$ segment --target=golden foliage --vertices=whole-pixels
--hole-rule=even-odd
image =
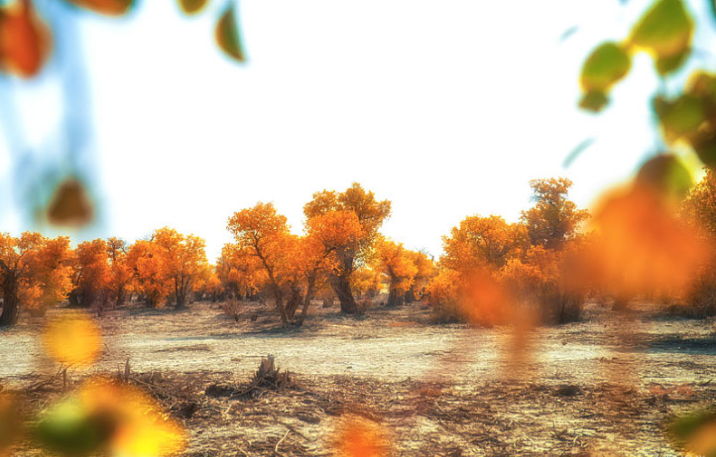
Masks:
[[[7,234],[0,234],[0,285],[3,291],[5,308],[13,310],[20,306],[37,313],[42,313],[49,307],[62,301],[71,289],[71,255],[68,237],[47,238],[35,232],[24,232],[18,239]]]

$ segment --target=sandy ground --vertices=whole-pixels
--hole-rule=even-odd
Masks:
[[[429,311],[418,304],[392,310],[376,308],[361,317],[344,317],[332,309],[316,308],[304,327],[283,329],[269,310],[252,304],[237,323],[223,315],[217,306],[198,302],[185,311],[132,309],[112,311],[99,320],[105,337],[105,349],[99,363],[88,372],[74,371],[71,377],[76,382],[93,372],[114,373],[129,359],[136,381],[154,393],[176,417],[183,421],[191,435],[187,456],[281,455],[331,455],[330,440],[334,429],[349,414],[357,414],[379,423],[392,440],[395,455],[479,456],[504,455],[659,456],[678,455],[665,439],[661,427],[671,415],[715,400],[716,384],[716,340],[713,321],[659,318],[648,311],[617,317],[595,306],[589,309],[583,322],[516,333],[509,329],[430,324]],[[36,337],[42,321],[30,320],[0,334],[0,384],[17,389],[55,373],[57,368],[44,358]],[[206,395],[206,388],[214,384],[239,386],[248,382],[261,357],[272,353],[280,367],[290,371],[297,387],[267,392],[255,400]],[[61,395],[51,387],[46,395]]]

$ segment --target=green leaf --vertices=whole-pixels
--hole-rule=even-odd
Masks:
[[[630,41],[634,45],[648,50],[658,59],[663,59],[680,55],[689,49],[694,30],[694,22],[686,10],[682,0],[659,0],[647,11],[633,29]]]
[[[38,423],[34,432],[36,438],[45,449],[67,456],[83,456],[93,454],[107,444],[115,428],[115,420],[108,415],[89,414],[76,399],[68,399],[52,407],[42,418]]]
[[[179,5],[183,12],[188,15],[192,15],[197,13],[201,11],[209,2],[209,0],[178,0]]]
[[[716,169],[716,133],[709,131],[704,131],[702,132],[698,132],[689,138],[689,142],[701,161],[709,168]]]
[[[716,457],[716,438],[711,431],[716,423],[716,414],[710,409],[693,411],[675,418],[667,425],[667,433],[676,446],[685,450],[709,457]]]
[[[236,13],[233,5],[230,5],[220,18],[215,29],[215,36],[218,45],[227,55],[240,62],[245,62],[246,59],[236,22]]]
[[[699,97],[687,94],[683,94],[674,101],[669,101],[661,97],[654,98],[654,107],[664,130],[667,141],[674,141],[684,136],[696,133],[699,128],[707,119],[704,101]]]
[[[656,59],[655,64],[657,70],[660,75],[666,76],[680,69],[687,60],[691,53],[690,49],[685,50],[685,51],[673,56],[665,57]]]
[[[675,154],[661,154],[650,159],[642,165],[637,175],[636,180],[637,185],[644,186],[655,190],[660,194],[666,197],[675,197],[680,200],[687,194],[693,183],[692,175]]]
[[[607,105],[609,100],[605,93],[597,91],[587,92],[582,98],[579,103],[580,107],[585,110],[595,112],[599,112]]]
[[[686,86],[685,92],[701,98],[708,104],[710,108],[716,108],[716,75],[715,75],[699,70],[690,75],[690,76]]]
[[[618,44],[613,42],[605,42],[595,48],[586,60],[582,68],[580,79],[580,83],[584,92],[607,92],[614,84],[627,75],[631,67],[631,58],[624,48]]]

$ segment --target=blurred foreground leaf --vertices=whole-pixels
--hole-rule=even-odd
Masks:
[[[215,37],[218,45],[227,55],[240,62],[245,62],[246,58],[241,41],[239,32],[237,28],[235,7],[232,4],[221,16],[216,26],[215,33]]]
[[[61,318],[51,321],[45,329],[42,336],[45,349],[48,355],[59,363],[70,365],[90,365],[95,361],[100,352],[102,341],[98,327],[89,317],[82,315]]]
[[[631,58],[624,48],[615,42],[606,42],[594,49],[583,65],[580,77],[580,84],[584,93],[580,105],[585,109],[593,111],[600,111],[608,102],[607,93],[616,83],[627,75],[631,67]]]
[[[186,14],[190,15],[195,14],[199,12],[208,4],[209,0],[178,0],[181,10]]]
[[[644,163],[637,174],[636,181],[637,186],[651,188],[659,194],[666,198],[672,198],[679,202],[687,194],[693,183],[693,179],[690,172],[676,156],[672,154],[660,154]]]
[[[109,16],[120,16],[128,13],[134,4],[134,0],[66,0],[68,1],[76,6],[101,14]]]
[[[357,416],[352,416],[344,420],[344,422],[339,426],[335,439],[335,455],[338,457],[387,457],[390,453],[390,446],[388,441],[386,435],[379,424]]]
[[[689,455],[696,455],[708,457],[716,457],[716,413],[712,410],[697,410],[673,419],[667,427],[667,433],[677,447],[682,449],[690,453]]]
[[[116,426],[115,421],[110,414],[97,411],[90,411],[79,401],[75,398],[70,398],[52,406],[49,410],[45,412],[35,428],[35,437],[41,446],[51,451],[68,456],[82,456],[92,454],[107,446]]]
[[[64,226],[82,226],[88,224],[93,218],[94,214],[93,209],[85,188],[79,181],[72,179],[68,179],[58,187],[48,208],[47,215],[49,220],[52,224]]]
[[[0,70],[12,73],[25,78],[32,77],[38,73],[47,59],[51,48],[51,38],[49,29],[37,16],[29,0],[20,0],[5,6],[0,6]]]
[[[22,421],[18,416],[18,410],[19,406],[16,398],[8,394],[0,393],[0,457],[10,455],[7,451],[14,443],[22,432]]]
[[[644,15],[634,27],[630,39],[631,44],[644,49],[654,56],[657,62],[657,68],[663,75],[679,68],[689,50],[694,31],[694,22],[688,13],[682,0],[658,0]]]

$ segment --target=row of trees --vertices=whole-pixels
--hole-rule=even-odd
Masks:
[[[129,294],[133,294],[152,306],[159,306],[171,298],[179,308],[185,305],[193,289],[202,287],[211,276],[211,269],[206,258],[204,240],[193,235],[184,235],[171,228],[163,228],[155,231],[149,239],[136,241],[132,246],[117,238],[98,239],[81,243],[72,251],[68,237],[48,238],[33,232],[25,232],[19,238],[0,233],[0,287],[3,299],[0,325],[16,324],[21,307],[33,314],[43,314],[49,307],[67,299],[76,306],[95,308],[99,311],[111,306],[123,303]]]
[[[713,273],[716,239],[716,178],[710,170],[702,182],[690,190],[681,180],[678,164],[665,155],[646,163],[630,187],[606,199],[592,218],[567,197],[572,182],[564,178],[532,180],[534,207],[522,212],[519,222],[509,223],[499,216],[468,216],[443,239],[444,254],[437,265],[424,253],[410,250],[380,234],[380,228],[391,212],[391,202],[377,198],[356,183],[344,191],[318,191],[304,207],[305,220],[302,233],[296,235],[271,203],[260,203],[236,212],[228,219],[227,228],[235,240],[225,245],[215,266],[207,262],[203,239],[165,227],[130,245],[117,238],[101,239],[81,243],[72,251],[68,237],[50,239],[36,233],[26,233],[17,238],[0,234],[0,285],[3,297],[0,325],[15,324],[21,304],[30,312],[41,313],[49,306],[68,298],[73,305],[100,309],[121,304],[131,295],[155,307],[170,301],[183,308],[195,293],[219,299],[252,297],[270,301],[283,323],[303,323],[312,302],[318,296],[338,297],[342,313],[361,313],[366,299],[374,297],[384,288],[388,290],[387,304],[394,306],[427,296],[428,302],[447,317],[462,316],[481,323],[502,323],[524,313],[516,305],[534,305],[547,320],[562,322],[578,318],[585,294],[594,292],[611,296],[620,304],[642,293],[660,293],[709,304],[716,309],[716,277]]]
[[[587,294],[611,298],[618,309],[637,297],[645,297],[678,305],[679,310],[698,315],[716,314],[716,175],[709,169],[702,181],[692,187],[690,174],[671,154],[657,155],[645,163],[632,182],[606,195],[595,208],[592,218],[567,198],[572,182],[563,178],[531,180],[535,205],[522,213],[519,223],[509,223],[499,216],[468,216],[444,238],[444,254],[439,263],[439,272],[427,287],[430,303],[448,319],[458,317],[489,324],[511,322],[524,317],[530,309],[541,313],[534,318],[555,322],[564,322],[577,318]]]
[[[81,243],[72,251],[68,237],[50,239],[36,233],[26,233],[17,238],[4,234],[0,236],[0,285],[4,301],[0,318],[0,325],[16,324],[20,306],[33,313],[42,313],[50,306],[67,298],[72,305],[100,310],[121,304],[131,295],[156,308],[171,300],[178,307],[184,307],[195,292],[218,299],[255,297],[271,299],[282,321],[302,323],[311,303],[318,294],[336,296],[340,302],[341,311],[349,314],[361,312],[360,297],[374,297],[386,284],[389,291],[388,305],[396,305],[419,298],[435,267],[426,254],[406,249],[403,245],[383,237],[378,231],[391,211],[391,202],[377,200],[373,194],[356,183],[343,192],[327,191],[317,192],[304,208],[306,219],[302,235],[292,233],[285,216],[278,214],[272,203],[260,203],[237,212],[228,221],[227,228],[235,240],[225,245],[215,266],[210,265],[206,257],[204,240],[194,235],[184,235],[171,228],[158,229],[147,239],[139,240],[130,245],[118,238],[98,239]]]

